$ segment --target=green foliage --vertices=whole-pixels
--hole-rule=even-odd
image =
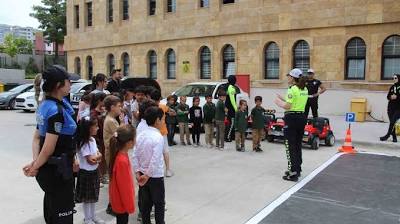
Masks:
[[[33,52],[33,44],[30,40],[23,38],[17,38],[15,39],[15,43],[16,45],[18,50],[18,54],[32,54]]]
[[[36,74],[39,73],[39,69],[35,62],[33,58],[30,58],[28,63],[25,69],[25,75],[27,79],[29,79],[33,77],[35,77]]]
[[[0,52],[7,53],[10,57],[14,58],[17,54],[32,54],[33,48],[33,43],[25,38],[16,38],[11,34],[7,34],[4,39],[4,43],[0,46]]]
[[[10,34],[7,34],[4,39],[3,47],[4,49],[4,53],[8,54],[10,57],[14,58],[18,52],[18,50],[17,46],[15,42],[15,38]]]
[[[41,0],[43,6],[33,6],[34,13],[29,14],[38,20],[41,25],[38,27],[44,30],[44,35],[48,41],[56,43],[56,50],[55,55],[58,56],[58,44],[64,43],[64,37],[66,34],[66,0]]]

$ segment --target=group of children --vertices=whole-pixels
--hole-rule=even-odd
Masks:
[[[98,200],[99,190],[110,178],[109,195],[109,205],[106,213],[115,215],[118,223],[128,223],[129,214],[135,212],[135,193],[133,180],[135,176],[139,186],[139,195],[138,200],[140,215],[144,224],[150,223],[150,212],[153,204],[155,208],[155,218],[158,223],[163,223],[164,217],[165,199],[164,176],[172,176],[172,172],[169,168],[169,157],[168,146],[172,146],[177,144],[174,140],[176,126],[179,125],[180,139],[181,145],[189,145],[200,146],[200,134],[203,126],[205,131],[205,140],[208,147],[214,147],[214,127],[216,131],[216,140],[215,147],[220,150],[224,149],[227,109],[225,105],[226,95],[225,91],[219,91],[216,106],[212,101],[212,96],[207,94],[205,106],[200,107],[200,97],[193,97],[193,105],[190,109],[186,102],[186,96],[181,96],[178,104],[176,96],[169,96],[167,105],[160,104],[161,96],[160,91],[143,86],[139,86],[134,90],[125,90],[120,94],[109,94],[99,91],[83,96],[79,108],[77,120],[79,121],[78,148],[77,152],[80,163],[75,200],[82,203],[85,218],[83,222],[91,224],[105,223],[94,215],[94,206]],[[248,116],[247,101],[241,100],[235,117],[236,151],[245,151],[244,145]],[[264,125],[263,114],[264,110],[261,106],[262,98],[258,95],[255,99],[256,107],[252,109],[250,116],[253,121],[253,150],[261,153],[260,142]],[[192,141],[191,143],[189,127],[192,131]],[[133,149],[130,157],[128,152]]]
[[[95,204],[98,200],[100,188],[109,181],[109,205],[106,213],[116,216],[117,223],[128,223],[129,214],[135,212],[135,194],[133,178],[136,177],[139,187],[139,209],[141,213],[142,223],[146,224],[150,223],[150,213],[153,203],[155,206],[155,216],[158,223],[163,223],[165,202],[164,175],[172,177],[172,172],[169,168],[169,155],[167,147],[168,143],[167,136],[168,132],[164,114],[168,112],[167,106],[159,104],[161,97],[160,90],[140,86],[134,90],[125,90],[120,94],[111,94],[107,95],[103,92],[89,93],[83,97],[78,110],[77,156],[80,166],[78,174],[75,197],[75,201],[82,204],[84,215],[84,224],[100,224],[105,222],[95,216]],[[128,152],[135,148],[133,153]],[[164,170],[164,162],[167,170]]]
[[[214,137],[214,128],[215,126],[216,142],[215,147],[220,150],[224,150],[225,134],[225,126],[227,126],[227,109],[225,106],[226,92],[222,90],[217,94],[219,99],[216,105],[212,102],[212,95],[205,96],[206,102],[202,109],[199,105],[201,99],[197,96],[193,97],[193,106],[189,108],[186,102],[186,96],[180,96],[180,102],[177,104],[177,97],[171,95],[167,97],[168,107],[166,122],[168,127],[168,144],[171,146],[176,144],[173,138],[175,134],[175,128],[178,123],[181,145],[191,145],[189,128],[191,128],[192,140],[195,147],[200,146],[200,134],[203,126],[204,129],[206,145],[211,148],[214,147],[213,141]],[[263,136],[264,126],[264,113],[266,110],[261,106],[262,102],[262,96],[255,96],[255,105],[250,114],[252,120],[253,146],[253,151],[258,152],[262,152],[260,142]],[[248,127],[248,108],[246,100],[240,100],[239,107],[234,119],[236,146],[236,151],[245,152],[245,134]]]

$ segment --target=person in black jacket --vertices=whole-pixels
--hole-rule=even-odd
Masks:
[[[111,73],[111,78],[108,83],[107,86],[107,90],[111,93],[119,93],[121,90],[121,80],[122,76],[121,73],[121,69],[114,69]]]
[[[192,129],[192,137],[193,143],[195,147],[200,146],[199,139],[200,141],[201,126],[203,119],[202,109],[199,105],[200,103],[200,99],[198,96],[194,96],[196,97],[193,97],[193,106],[191,107],[189,111],[190,119],[190,123],[192,123],[193,124]]]
[[[400,74],[395,74],[393,77],[395,83],[391,86],[389,91],[387,95],[388,103],[387,111],[390,122],[388,130],[385,136],[380,137],[381,142],[382,141],[386,141],[392,134],[393,142],[397,142],[397,139],[395,131],[395,124],[398,119],[400,119]]]

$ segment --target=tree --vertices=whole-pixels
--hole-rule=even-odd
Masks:
[[[32,41],[29,40],[25,38],[16,38],[15,41],[15,45],[16,45],[18,50],[18,54],[32,54],[33,52],[33,46],[34,48]]]
[[[13,58],[18,54],[32,54],[33,47],[33,43],[27,39],[25,38],[16,38],[11,34],[7,34],[4,39],[4,44],[0,46],[1,51],[7,54],[12,58]]]
[[[29,14],[38,20],[40,24],[39,28],[44,30],[44,35],[48,41],[55,44],[55,60],[58,61],[58,54],[59,44],[64,44],[64,37],[66,34],[66,0],[41,0],[43,6],[33,6],[34,13]]]
[[[8,54],[11,58],[13,58],[17,55],[18,51],[18,48],[16,42],[15,44],[15,39],[11,34],[7,34],[4,38],[3,49],[4,49],[4,53]]]

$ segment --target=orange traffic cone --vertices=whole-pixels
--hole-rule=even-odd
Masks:
[[[349,127],[347,130],[347,131],[345,139],[344,145],[340,148],[339,149],[340,152],[351,153],[356,153],[356,151],[352,145],[351,135],[351,131]]]

